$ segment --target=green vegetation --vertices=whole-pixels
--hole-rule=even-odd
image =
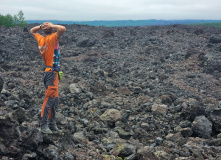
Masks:
[[[25,20],[24,15],[22,11],[18,11],[20,12],[18,14],[13,16],[9,14],[5,15],[5,16],[0,14],[0,26],[10,27],[21,26],[19,27],[24,27],[28,24]]]
[[[221,23],[217,23],[219,22],[215,23],[206,23],[194,24],[195,25],[202,25],[214,27],[219,28],[221,28]]]

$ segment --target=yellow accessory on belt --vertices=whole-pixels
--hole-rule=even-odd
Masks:
[[[58,76],[59,76],[59,80],[61,80],[63,76],[63,72],[61,71],[59,71]]]

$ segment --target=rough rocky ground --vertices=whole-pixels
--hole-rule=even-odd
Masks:
[[[95,160],[99,159],[110,160],[119,159],[138,160],[201,160],[205,159],[212,160],[221,160],[221,74],[221,29],[199,26],[176,25],[170,26],[124,27],[109,28],[80,25],[66,25],[67,30],[60,40],[62,69],[65,75],[60,83],[60,103],[57,118],[58,127],[63,131],[63,135],[43,135],[39,130],[39,115],[44,96],[43,76],[44,64],[37,47],[37,43],[28,31],[34,24],[25,29],[0,27],[0,73],[4,81],[4,86],[0,96],[0,158],[4,160],[44,160],[48,159],[59,160]]]

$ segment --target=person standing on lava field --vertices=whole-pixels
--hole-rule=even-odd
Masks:
[[[41,131],[46,134],[59,133],[63,132],[62,131],[58,129],[56,123],[55,119],[55,115],[57,110],[59,101],[58,88],[59,81],[62,76],[62,75],[59,68],[60,68],[60,52],[59,45],[58,43],[61,36],[66,30],[65,26],[59,25],[55,25],[49,22],[46,22],[41,25],[33,27],[30,31],[30,32],[38,42],[38,47],[41,54],[45,63],[46,67],[44,74],[45,97],[42,107],[41,114],[41,119],[40,123]],[[42,35],[37,32],[41,30],[43,30],[45,36]],[[56,30],[56,32],[53,31]]]

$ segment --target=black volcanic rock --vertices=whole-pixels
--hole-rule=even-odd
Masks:
[[[210,39],[210,43],[221,43],[221,38],[219,37],[211,37]]]
[[[217,131],[221,132],[221,116],[220,112],[221,114],[221,109],[219,108],[218,108],[214,110],[210,113],[210,116],[213,122],[214,126]]]
[[[79,47],[91,47],[97,42],[95,40],[86,38],[87,37],[83,37],[83,38],[78,39],[76,45]]]
[[[210,138],[210,137],[212,133],[212,122],[211,122],[204,116],[199,116],[197,117],[196,117],[192,124],[192,129],[193,133],[200,137],[205,138]]]
[[[3,81],[2,77],[0,75],[0,93],[2,91],[4,82]]]
[[[0,158],[5,159],[111,159],[122,159],[127,158],[132,160],[143,159],[217,159],[221,158],[220,147],[220,119],[221,79],[220,64],[221,60],[220,29],[204,26],[181,25],[130,27],[96,27],[84,25],[65,25],[67,30],[60,39],[61,57],[61,70],[65,73],[59,85],[60,102],[57,115],[58,127],[64,134],[43,135],[39,130],[39,119],[44,96],[43,73],[45,66],[37,46],[37,42],[28,31],[37,24],[32,24],[24,28],[10,28],[0,27],[0,75],[4,81],[4,86],[1,81],[0,86],[4,87],[0,95]],[[113,111],[108,120],[104,117],[108,111]]]
[[[207,72],[211,73],[215,71],[217,71],[221,72],[221,58],[220,60],[221,54],[218,52],[213,52],[211,53],[207,53],[204,57],[204,65]]]

